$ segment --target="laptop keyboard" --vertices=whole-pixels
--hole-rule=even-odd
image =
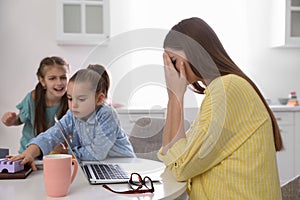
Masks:
[[[93,171],[97,179],[102,179],[100,180],[107,179],[129,179],[129,178],[128,174],[121,169],[120,166],[119,166],[115,164],[89,164],[89,165]],[[84,167],[87,174],[89,178],[92,178],[91,174],[89,173],[88,166],[85,165]]]

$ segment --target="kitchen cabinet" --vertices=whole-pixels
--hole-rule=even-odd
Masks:
[[[110,0],[92,0],[94,1],[87,0],[77,0],[73,1],[67,0],[56,0],[56,10],[57,14],[56,25],[56,31],[57,43],[61,45],[98,45],[102,43],[108,39],[110,34],[109,1]]]
[[[277,158],[278,168],[280,180],[281,185],[288,182],[295,177],[300,174],[300,159],[299,155],[300,133],[299,134],[300,128],[300,107],[278,106],[270,106],[275,116],[279,126],[284,145],[284,150],[277,152]]]
[[[287,182],[294,177],[295,171],[295,143],[294,145],[295,137],[294,132],[295,126],[294,121],[294,114],[291,112],[274,112],[276,118],[279,126],[280,128],[282,138],[284,145],[284,150],[279,152],[277,152],[277,157],[278,167],[280,178],[280,182],[281,184]]]
[[[273,10],[272,17],[272,29],[271,34],[272,42],[272,46],[276,47],[280,46],[285,47],[300,47],[300,0],[275,0],[277,1],[272,1],[272,6]]]
[[[300,175],[300,111],[299,111],[295,113],[295,120],[296,118],[295,123],[295,175]]]

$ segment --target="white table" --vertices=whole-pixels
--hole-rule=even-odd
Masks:
[[[137,172],[141,174],[146,174],[150,176],[158,173],[161,174],[162,180],[154,183],[155,193],[133,194],[115,194],[105,189],[100,185],[90,185],[84,175],[81,169],[79,169],[76,177],[70,188],[69,194],[67,196],[59,198],[53,198],[47,197],[44,186],[43,174],[42,170],[32,172],[26,179],[4,180],[0,180],[0,199],[7,200],[5,199],[22,200],[41,200],[45,199],[50,200],[54,199],[69,200],[83,200],[87,199],[110,200],[133,200],[168,199],[172,200],[184,193],[186,186],[186,182],[177,182],[169,171],[165,169],[164,164],[156,161],[138,158],[123,158],[119,159],[109,159],[105,162],[119,163],[127,172]],[[117,190],[128,190],[128,184],[110,184],[111,187]]]

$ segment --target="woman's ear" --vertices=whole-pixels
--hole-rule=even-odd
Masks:
[[[101,105],[105,102],[105,95],[104,94],[100,92],[100,94],[99,92],[96,96],[96,100],[95,98],[96,105],[97,107]]]

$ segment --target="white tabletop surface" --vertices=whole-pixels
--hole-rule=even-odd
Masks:
[[[0,180],[0,199],[7,200],[5,199],[22,200],[41,200],[45,199],[50,200],[54,199],[71,200],[83,200],[87,199],[110,200],[145,200],[168,199],[172,200],[181,195],[186,190],[186,182],[177,182],[169,171],[165,169],[165,167],[163,163],[155,161],[137,158],[123,158],[119,159],[110,159],[105,161],[108,162],[119,163],[124,169],[130,173],[133,172],[137,172],[143,175],[147,174],[151,177],[161,173],[161,182],[154,183],[155,193],[133,194],[115,194],[105,189],[100,185],[90,185],[84,175],[81,169],[79,168],[75,179],[70,188],[69,194],[66,197],[56,198],[47,197],[44,186],[43,174],[43,170],[34,171],[25,179],[4,180]],[[128,190],[128,184],[110,184],[111,188],[118,190]]]

